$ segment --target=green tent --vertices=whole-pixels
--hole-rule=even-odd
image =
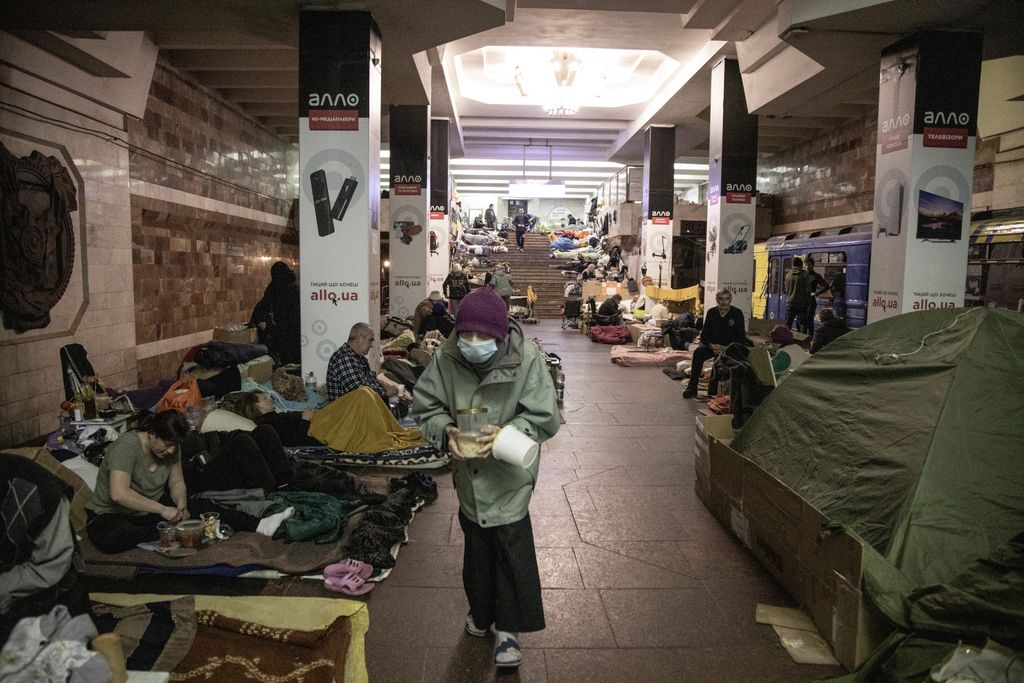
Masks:
[[[927,634],[938,640],[982,642],[986,636],[1016,649],[1024,648],[1024,315],[1011,311],[981,308],[927,311],[902,315],[872,324],[838,339],[801,366],[759,407],[731,445],[782,482],[828,518],[854,534],[864,545],[864,587],[872,601],[901,631]]]

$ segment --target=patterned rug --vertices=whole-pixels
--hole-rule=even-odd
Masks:
[[[178,596],[95,593],[90,596],[99,612],[110,615],[105,623],[119,632],[129,660],[141,671],[147,661],[153,670],[170,670],[172,681],[255,681],[270,683],[345,681],[351,683],[367,682],[363,640],[369,624],[365,602],[328,598],[303,598],[264,596]]]

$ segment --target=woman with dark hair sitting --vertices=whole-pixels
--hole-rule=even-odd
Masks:
[[[87,533],[96,548],[107,553],[121,552],[156,538],[156,525],[162,521],[174,523],[189,519],[188,498],[179,455],[179,446],[190,429],[184,416],[176,410],[165,410],[144,421],[138,430],[123,434],[105,450],[93,495],[86,507],[88,516]]]

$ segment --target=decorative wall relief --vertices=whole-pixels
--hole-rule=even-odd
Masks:
[[[73,270],[75,251],[74,226],[69,212],[77,210],[76,188],[71,175],[57,158],[34,151],[27,157],[15,157],[0,142],[0,308],[3,312],[4,326],[17,332],[48,327],[50,320],[50,311],[62,297],[69,284]]]

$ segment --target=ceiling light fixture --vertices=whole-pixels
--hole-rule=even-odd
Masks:
[[[550,62],[554,75],[556,86],[551,98],[543,107],[546,114],[550,116],[563,117],[574,116],[579,113],[578,95],[573,88],[573,84],[581,67],[580,61],[574,57],[571,52],[556,52],[554,57]]]

